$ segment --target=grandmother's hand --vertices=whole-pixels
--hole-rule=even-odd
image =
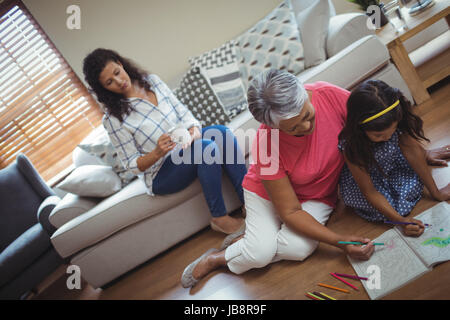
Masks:
[[[444,166],[444,167],[448,166],[447,161],[450,160],[450,145],[447,145],[442,147],[429,150],[426,150],[426,160],[429,165],[436,166]]]
[[[350,245],[352,244],[341,245],[341,248],[351,257],[358,260],[369,260],[375,249],[373,242],[369,239],[355,236],[351,236],[347,238],[346,237],[345,241],[356,242],[360,242],[365,244],[363,245]]]

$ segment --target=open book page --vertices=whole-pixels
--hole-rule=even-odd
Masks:
[[[431,266],[437,263],[450,260],[450,205],[445,202],[441,202],[417,216],[415,218],[426,224],[430,224],[432,227],[426,227],[424,232],[419,238],[409,237],[404,237],[404,239],[408,244],[424,262],[427,266]],[[397,231],[401,234],[401,229]]]
[[[376,246],[374,253],[368,261],[361,261],[348,257],[349,260],[358,276],[370,278],[366,281],[361,281],[371,299],[378,299],[384,296],[426,273],[429,269],[424,264],[408,246],[399,234],[394,229],[390,229],[374,240],[374,242],[384,242],[385,246]]]

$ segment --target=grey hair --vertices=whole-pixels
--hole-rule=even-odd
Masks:
[[[308,100],[308,95],[301,81],[293,74],[284,71],[273,69],[268,70],[268,71],[261,73],[254,78],[250,84],[248,90],[248,101],[249,109],[256,120],[272,127],[278,127],[280,121],[292,118],[300,114],[305,102]]]

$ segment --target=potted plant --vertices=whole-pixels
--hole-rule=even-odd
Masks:
[[[373,17],[374,12],[368,12],[368,7],[372,5],[376,5],[376,6],[380,7],[380,27],[384,26],[385,25],[389,22],[388,19],[385,14],[384,8],[384,4],[378,0],[346,0],[352,3],[357,4],[361,10],[362,10],[367,14],[365,15],[372,16],[372,17],[372,21],[375,25],[375,17]]]

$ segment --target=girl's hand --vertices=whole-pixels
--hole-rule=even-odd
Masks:
[[[419,220],[418,220],[411,218],[406,218],[402,219],[402,222],[411,222],[416,224],[405,225],[401,225],[402,231],[405,236],[418,237],[423,234],[425,227],[423,223]]]
[[[439,189],[437,193],[432,195],[434,199],[435,199],[438,201],[446,201],[450,200],[450,182],[447,186],[440,189]]]
[[[375,247],[371,241],[370,240],[370,239],[359,237],[353,236],[351,236],[346,238],[342,241],[349,241],[365,243],[365,245],[352,245],[346,244],[348,245],[342,245],[342,249],[351,257],[355,259],[362,260],[369,260],[374,251]]]
[[[155,151],[160,158],[164,156],[177,145],[173,142],[170,137],[167,133],[163,133],[160,137],[157,142],[157,147],[156,145]]]
[[[438,166],[448,166],[447,164],[447,160],[450,160],[450,145],[426,151],[426,158],[427,162],[429,165]]]

